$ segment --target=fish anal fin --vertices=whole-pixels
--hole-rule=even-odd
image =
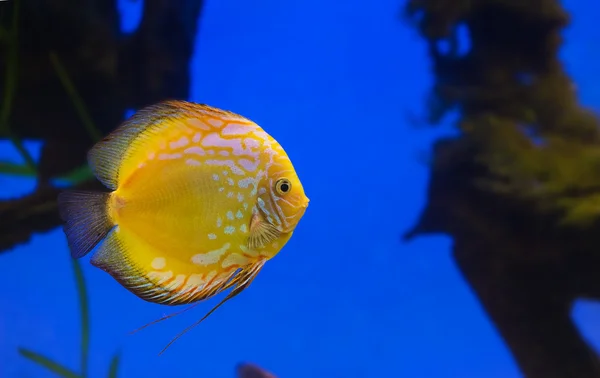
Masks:
[[[253,281],[262,269],[266,261],[265,258],[254,262],[245,267],[230,281],[224,287],[229,287],[233,286],[233,288],[224,299],[223,299],[202,317],[202,318],[186,328],[170,341],[162,350],[159,355],[163,354],[172,344],[186,333],[197,326],[210,316],[214,312],[225,303],[241,293],[243,291],[248,288]]]
[[[198,301],[197,301],[186,308],[182,310],[166,315],[158,319],[152,321],[130,332],[130,334],[133,334],[142,330],[150,326],[163,321],[184,313],[190,310],[202,302]]]
[[[137,295],[141,294],[143,296],[151,286],[145,277],[143,272],[134,265],[128,255],[129,253],[124,244],[119,236],[119,226],[116,226],[108,235],[106,239],[95,253],[90,261],[92,265],[108,273],[123,286]]]
[[[144,245],[138,245],[134,243],[127,243],[131,238],[120,236],[120,230],[117,225],[98,249],[91,260],[91,264],[107,272],[124,287],[138,297],[149,302],[173,306],[188,304],[206,299],[219,293],[227,288],[227,284],[235,274],[235,270],[222,272],[218,275],[213,275],[213,279],[191,281],[190,275],[182,274],[166,269],[162,271],[148,271],[135,259],[142,254],[147,252]]]
[[[228,289],[233,283],[235,277],[239,270],[236,270],[231,273],[227,279],[223,281],[219,281],[215,282],[215,284],[205,287],[199,292],[194,295],[193,299],[190,300],[191,306],[184,309],[164,316],[160,318],[150,322],[142,326],[131,332],[131,333],[135,333],[147,327],[160,322],[181,314],[190,310],[196,306],[204,300],[209,298],[223,291]]]

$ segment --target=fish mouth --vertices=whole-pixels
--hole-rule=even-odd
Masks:
[[[301,206],[302,206],[302,208],[306,209],[308,207],[310,200],[309,198],[305,196]]]
[[[296,214],[296,217],[298,220],[302,218],[304,215],[306,211],[310,201],[309,199],[305,197],[305,198],[301,205]]]

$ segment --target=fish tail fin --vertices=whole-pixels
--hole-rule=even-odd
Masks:
[[[64,229],[71,252],[71,256],[77,259],[82,257],[89,253],[108,233],[114,226],[108,215],[108,209],[107,202],[111,193],[88,191],[66,191],[60,193],[57,198],[60,216],[65,222]]]

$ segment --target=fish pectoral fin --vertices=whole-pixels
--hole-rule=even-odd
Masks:
[[[208,312],[199,320],[186,328],[168,343],[159,354],[160,355],[164,353],[176,340],[192,329],[197,326],[216,310],[226,302],[236,296],[249,287],[252,282],[256,277],[263,267],[267,259],[261,259],[243,268],[231,281],[227,282],[223,288],[234,286],[231,292]]]
[[[247,247],[253,250],[264,246],[278,238],[281,234],[281,231],[277,229],[277,227],[273,225],[264,219],[262,215],[258,214],[254,214],[252,218],[250,225],[250,233],[247,242]]]

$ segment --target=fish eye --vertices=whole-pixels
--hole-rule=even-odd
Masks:
[[[276,181],[275,188],[278,194],[282,195],[288,193],[291,189],[292,186],[290,181],[285,178],[283,178]]]

